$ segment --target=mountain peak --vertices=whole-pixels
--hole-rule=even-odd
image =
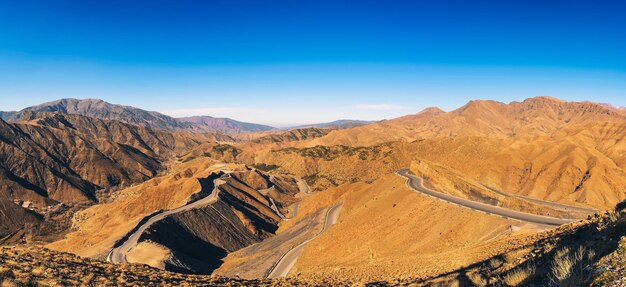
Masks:
[[[252,132],[270,130],[274,127],[241,122],[226,118],[215,118],[208,116],[185,118],[178,119],[153,111],[148,111],[133,107],[109,103],[101,99],[93,98],[78,99],[74,98],[64,98],[61,99],[26,108],[18,112],[0,112],[0,117],[6,120],[17,120],[26,115],[26,118],[32,118],[34,114],[42,112],[48,112],[70,114],[76,114],[84,116],[107,120],[115,120],[135,125],[151,127],[155,129],[170,130],[188,130],[198,132],[203,132],[208,131],[226,133]]]
[[[535,96],[537,97],[529,98],[523,101],[537,101],[552,102],[563,103],[567,101],[562,100],[552,96]]]
[[[445,113],[445,111],[444,111],[438,107],[434,106],[430,106],[432,107],[428,107],[417,113],[419,115],[425,115],[423,114],[432,115],[437,115]]]

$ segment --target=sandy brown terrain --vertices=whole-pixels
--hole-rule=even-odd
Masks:
[[[143,143],[136,138],[119,137],[124,131],[115,132],[116,123],[65,114],[66,121],[59,121],[58,115],[38,116],[27,122],[9,124],[33,134],[42,129],[64,134],[69,124],[80,126],[87,120],[112,133],[101,132],[113,142],[122,142],[154,160],[157,172],[146,171],[141,157],[131,157],[140,164],[134,172],[146,174],[145,178],[125,181],[126,187],[108,193],[105,200],[67,212],[71,217],[71,229],[59,240],[44,243],[47,248],[93,258],[102,259],[148,216],[167,210],[175,210],[211,194],[207,187],[220,174],[221,183],[216,190],[216,200],[203,206],[167,215],[143,230],[137,243],[125,256],[127,261],[180,272],[246,278],[254,281],[218,281],[225,284],[274,284],[347,285],[368,283],[384,285],[475,284],[507,280],[531,263],[541,270],[511,286],[532,282],[545,282],[559,248],[585,246],[598,253],[592,264],[614,264],[619,251],[622,208],[587,218],[593,211],[610,209],[626,199],[626,119],[621,111],[603,104],[566,102],[545,96],[507,104],[491,101],[474,101],[449,113],[432,107],[418,114],[341,130],[311,128],[257,134],[244,141],[217,142],[183,134],[164,132],[165,142],[152,142],[148,132]],[[512,211],[576,222],[557,227],[530,223],[476,211],[425,195],[407,186],[406,179],[395,173],[406,168],[421,179],[426,187],[444,194]],[[288,279],[262,280],[291,249],[307,241],[292,268],[287,268]],[[337,224],[323,228],[329,209],[340,205]],[[14,230],[25,223],[42,220],[26,214],[6,226]],[[200,277],[176,275],[177,280],[195,280]],[[139,265],[123,264],[105,268],[134,268]],[[155,269],[141,269],[148,274],[167,274]],[[91,171],[81,179],[97,182]],[[609,239],[610,244],[603,247],[593,242]],[[139,129],[124,123],[120,129]],[[77,128],[83,134],[91,128]],[[190,142],[180,142],[178,135]]]
[[[535,232],[543,228],[521,224],[517,222],[473,212],[414,193],[405,187],[405,180],[396,175],[387,175],[371,185],[346,193],[344,206],[338,224],[308,245],[294,268],[293,273],[306,275],[324,274],[328,276],[351,277],[366,280],[377,280],[387,277],[403,278],[408,276],[417,277],[443,273],[488,255],[486,251],[495,252],[497,243],[489,244],[500,239],[505,241],[510,236]]]
[[[157,244],[147,241],[143,241],[145,242],[141,242],[127,253],[126,258],[129,263],[147,264],[149,266],[164,270],[165,268],[165,262],[172,257],[171,251],[166,248]]]
[[[212,173],[220,170],[224,166],[216,166],[214,161],[201,159],[178,165],[170,171],[168,175],[156,178],[123,190],[117,194],[117,199],[110,203],[97,205],[79,212],[74,217],[73,231],[67,235],[65,239],[50,244],[48,248],[70,252],[83,256],[104,258],[115,242],[131,230],[144,217],[161,209],[172,209],[186,204],[192,195],[201,191],[202,187],[198,178],[206,178]],[[118,212],[109,212],[114,209]]]

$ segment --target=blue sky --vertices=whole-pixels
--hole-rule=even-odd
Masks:
[[[416,112],[428,106],[439,106],[447,111],[473,99],[492,99],[507,102],[542,95],[549,95],[568,100],[588,100],[626,106],[626,6],[623,1],[268,1],[12,1],[0,0],[0,110],[12,110],[63,97],[96,98],[179,116],[205,114],[281,126],[348,118],[377,120]]]

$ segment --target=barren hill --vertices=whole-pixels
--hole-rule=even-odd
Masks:
[[[136,125],[147,126],[162,129],[172,129],[191,128],[191,125],[180,123],[173,118],[156,112],[151,112],[128,106],[116,105],[97,99],[62,99],[26,108],[3,119],[8,120],[15,120],[19,118],[26,112],[52,112],[72,114],[76,114],[100,119],[120,121]]]
[[[309,124],[301,125],[288,128],[290,129],[314,128],[323,128],[342,129],[360,126],[373,123],[373,121],[355,120],[344,119],[342,120],[338,120],[330,122],[323,123]]]
[[[626,116],[618,110],[604,105],[588,102],[567,102],[548,97],[537,97],[528,99],[522,102],[513,102],[509,104],[493,101],[472,101],[457,109],[446,113],[433,107],[416,114],[350,129],[334,131],[326,136],[311,142],[310,145],[331,145],[335,144],[356,145],[370,145],[388,141],[403,140],[410,141],[421,139],[441,137],[484,136],[503,138],[519,135],[529,135],[550,133],[562,128],[572,126],[597,122],[626,122]]]
[[[28,107],[20,111],[14,112],[0,112],[0,117],[7,121],[13,121],[18,119],[28,112],[49,112],[84,115],[84,116],[107,120],[115,120],[135,125],[148,127],[153,129],[176,130],[183,130],[201,132],[210,131],[224,133],[251,132],[269,130],[274,128],[262,125],[241,122],[226,118],[215,118],[207,116],[201,117],[179,118],[175,118],[153,111],[146,111],[135,107],[112,104],[99,99],[63,99],[41,104],[36,106]]]
[[[195,129],[213,131],[227,134],[249,132],[258,132],[274,130],[275,128],[270,126],[250,123],[242,122],[227,118],[218,118],[207,116],[195,116],[193,117],[185,117],[175,119],[179,122],[184,123],[193,123]]]
[[[216,274],[254,278],[268,275],[276,265],[292,278],[281,281],[255,281],[264,284],[295,283],[324,285],[351,285],[369,282],[373,285],[479,284],[485,280],[509,280],[530,265],[516,258],[539,258],[538,265],[545,270],[561,247],[586,245],[603,256],[617,252],[622,209],[542,233],[555,225],[583,218],[597,210],[609,208],[626,199],[626,119],[620,110],[602,104],[566,102],[545,96],[507,104],[491,101],[474,101],[449,113],[433,107],[413,115],[343,130],[308,128],[282,132],[259,133],[243,142],[216,135],[156,130],[130,124],[61,113],[22,113],[20,122],[2,123],[2,146],[12,173],[24,177],[49,169],[74,181],[100,188],[105,179],[118,178],[128,187],[112,192],[103,202],[69,213],[69,232],[46,247],[95,258],[143,263],[163,269],[187,273]],[[420,191],[395,172],[408,169],[428,188],[444,195],[489,205],[491,209],[477,210],[470,205],[456,204]],[[549,217],[551,221],[531,221],[508,216],[514,212],[536,217]],[[337,224],[326,226],[325,216],[338,205]],[[14,230],[32,219],[25,215],[7,228]],[[545,282],[546,271],[535,273],[544,279],[524,278],[519,282]],[[31,171],[19,173],[19,167],[35,158]],[[286,270],[279,262],[292,255],[297,257]],[[132,246],[121,256],[115,251],[118,246]],[[592,243],[608,237],[610,246]],[[29,161],[14,160],[21,152]],[[493,209],[507,209],[507,213],[492,213]],[[137,174],[145,174],[146,178],[132,178]],[[25,182],[2,180],[17,185]],[[135,235],[136,241],[125,241]]]
[[[257,139],[253,140],[254,143],[282,143],[298,141],[309,140],[315,138],[321,137],[329,133],[332,129],[323,129],[312,127],[307,128],[299,128],[290,130],[285,132],[279,133],[263,136]]]
[[[3,243],[4,239],[14,233],[30,225],[36,225],[42,221],[42,216],[39,215],[16,204],[10,199],[4,195],[0,193],[0,214],[2,215],[0,219],[0,244]]]
[[[160,164],[176,152],[189,149],[204,141],[218,138],[205,135],[163,132],[115,121],[109,121],[76,115],[51,113],[25,113],[22,121],[11,123],[0,121],[0,132],[2,136],[0,147],[4,158],[0,163],[2,171],[2,192],[14,199],[32,200],[41,206],[55,201],[70,202],[94,201],[96,190],[145,180],[152,177],[164,167]]]

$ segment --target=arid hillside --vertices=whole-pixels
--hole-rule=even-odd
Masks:
[[[608,208],[626,199],[623,187],[626,183],[624,152],[626,148],[626,122],[622,123],[600,123],[561,129],[552,133],[541,135],[498,139],[482,137],[466,137],[424,140],[414,145],[415,158],[430,161],[456,171],[491,188],[540,199],[570,203],[579,203],[602,209]]]
[[[212,151],[212,146],[201,146],[190,153],[197,157],[208,154],[226,161],[242,162],[279,173],[286,173],[305,178],[314,189],[322,190],[328,187],[351,182],[371,182],[383,175],[408,166],[412,160],[426,160],[441,166],[460,176],[494,190],[530,197],[602,209],[610,207],[626,198],[622,187],[626,182],[625,153],[626,119],[614,108],[587,102],[564,102],[553,98],[539,97],[508,105],[491,101],[473,101],[460,109],[447,113],[435,108],[428,109],[418,114],[345,130],[334,130],[320,137],[301,137],[285,134],[290,140],[286,141],[276,134],[252,142],[238,143],[222,149],[234,151],[222,156]]]
[[[186,132],[171,132],[128,124],[116,121],[102,120],[73,114],[24,112],[20,120],[9,123],[0,120],[0,193],[3,201],[11,202],[14,206],[13,211],[0,214],[1,219],[8,229],[0,233],[1,237],[24,228],[28,222],[28,229],[33,226],[33,220],[21,221],[29,218],[28,214],[36,212],[40,218],[49,213],[55,214],[47,219],[43,234],[52,232],[49,228],[60,232],[67,227],[68,218],[75,209],[104,200],[117,189],[150,179],[164,170],[177,153],[185,151],[204,142],[222,139],[222,136],[211,134],[197,134]],[[68,211],[64,217],[56,213],[62,210]],[[55,220],[63,220],[62,226]]]
[[[0,194],[0,212],[1,216],[0,225],[0,245],[5,241],[11,241],[11,237],[25,226],[38,224],[43,220],[42,216],[36,213],[16,204],[10,199],[4,195]]]
[[[308,143],[309,146],[320,145],[334,145],[338,144],[364,146],[376,144],[384,142],[402,140],[409,141],[441,137],[484,136],[502,138],[520,135],[534,135],[550,133],[562,128],[591,123],[602,122],[624,122],[626,118],[619,110],[599,104],[587,102],[567,102],[548,97],[538,97],[528,99],[522,102],[513,102],[509,104],[493,101],[476,100],[470,102],[462,107],[447,113],[435,108],[430,108],[416,114],[345,130],[340,130],[332,132],[326,136]]]
[[[512,240],[509,250],[484,260],[457,270],[422,280],[419,284],[428,285],[497,286],[623,286],[626,282],[626,206],[625,202],[609,210],[595,214],[582,221],[562,226],[552,230]]]
[[[188,149],[211,138],[196,135],[162,132],[114,121],[108,121],[75,115],[47,113],[35,114],[24,114],[23,120],[12,123],[0,122],[0,130],[3,140],[0,145],[4,157],[0,163],[2,170],[2,191],[14,199],[33,201],[40,207],[55,202],[71,202],[92,201],[96,199],[96,190],[121,185],[126,185],[151,178],[164,167],[160,164],[172,156],[175,152]]]
[[[257,143],[284,143],[301,141],[321,137],[329,133],[332,129],[326,129],[311,127],[307,128],[299,128],[290,130],[286,132],[279,133],[263,136],[257,139],[252,140],[252,142]]]
[[[352,286],[356,285],[373,286],[489,286],[494,283],[506,286],[517,286],[542,285],[554,282],[561,284],[583,284],[587,286],[622,286],[626,277],[626,267],[622,259],[626,254],[626,237],[624,233],[624,206],[619,206],[611,211],[597,214],[587,220],[566,225],[554,230],[533,234],[519,234],[508,239],[504,248],[477,255],[486,259],[439,275],[420,275],[420,271],[408,276],[396,275],[389,279],[377,280],[358,279],[360,273],[350,272],[350,268],[331,268],[332,264],[320,266],[322,272],[310,274],[306,273],[279,279],[254,279],[250,280],[217,276],[187,275],[169,272],[139,264],[113,264],[97,260],[81,258],[71,254],[30,246],[0,247],[0,283],[9,286],[15,286],[41,284],[69,286],[94,286],[105,285],[128,286],[240,286]],[[381,257],[388,254],[370,253],[370,262],[385,262]],[[300,263],[299,268],[306,268],[307,261],[315,258],[309,258]],[[362,263],[370,270],[377,264]],[[333,276],[322,270],[331,270],[340,276]],[[386,261],[386,265],[393,266],[395,261]],[[459,256],[455,255],[446,257],[449,261]],[[310,247],[310,252],[323,246]],[[438,272],[435,270],[427,270],[425,274]],[[325,241],[333,238],[329,232]],[[353,260],[354,254],[346,260]],[[393,272],[401,273],[402,269]]]
[[[553,280],[552,262],[576,253],[581,245],[598,255],[592,263],[614,265],[619,254],[622,208],[590,217],[595,211],[610,209],[626,199],[626,120],[620,110],[601,104],[565,102],[543,96],[509,104],[476,100],[450,113],[432,107],[416,115],[340,130],[305,128],[282,132],[262,132],[234,138],[208,133],[175,132],[64,113],[22,113],[19,121],[1,122],[3,142],[6,191],[20,191],[30,196],[23,199],[54,208],[55,212],[32,213],[8,193],[5,201],[0,198],[0,212],[19,214],[0,226],[8,242],[25,242],[57,251],[50,251],[32,247],[4,249],[11,266],[21,266],[14,258],[29,248],[42,259],[51,257],[76,258],[58,251],[111,262],[115,265],[89,260],[80,261],[87,270],[142,272],[131,279],[157,284],[156,276],[170,276],[197,286],[202,277],[169,274],[162,270],[209,275],[218,284],[349,286],[356,284],[384,285],[487,286],[497,281],[509,286]],[[617,275],[593,271],[586,282],[609,282]],[[43,280],[41,276],[21,271],[7,280]],[[423,187],[412,185],[409,174],[419,180]],[[604,240],[612,243],[602,248],[593,242]],[[40,227],[29,233],[22,227],[31,225]],[[216,275],[251,279],[224,279]],[[288,279],[257,279],[283,276]],[[70,202],[89,202],[85,205],[74,205]],[[449,196],[466,202],[449,201]],[[146,264],[158,269],[128,263]]]
[[[228,166],[215,166],[215,161],[199,159],[185,163],[178,164],[173,167],[165,174],[136,185],[115,192],[109,202],[98,204],[78,212],[72,218],[72,231],[62,239],[51,244],[50,248],[74,253],[83,256],[104,258],[116,242],[130,231],[145,217],[150,215],[156,211],[174,209],[188,203],[194,194],[205,194],[211,191],[205,180],[215,173]],[[118,212],[109,212],[113,210]]]
[[[169,270],[187,273],[209,274],[223,263],[221,259],[229,253],[271,237],[275,233],[282,218],[291,214],[287,207],[299,200],[294,197],[300,191],[296,180],[287,176],[272,176],[238,165],[223,165],[206,158],[200,158],[172,167],[167,174],[118,192],[112,203],[96,205],[79,212],[74,216],[72,231],[61,240],[48,244],[50,248],[96,258],[105,258],[113,248],[121,246],[136,233],[137,246],[129,245],[130,251],[124,256],[128,261],[147,264]],[[177,212],[171,212],[137,233],[138,226],[163,212],[172,210]],[[182,207],[196,202],[203,203],[189,210]],[[112,209],[120,212],[111,213]]]
[[[50,112],[72,114],[76,114],[99,119],[120,121],[131,124],[169,130],[178,129],[191,128],[191,124],[180,123],[171,117],[154,112],[145,111],[134,107],[111,104],[107,102],[97,99],[63,99],[46,103],[26,108],[18,112],[9,112],[4,114],[3,119],[9,121],[16,120],[22,117],[24,113],[31,112]]]
[[[227,118],[217,118],[209,116],[196,116],[192,117],[176,118],[176,121],[182,123],[189,123],[193,124],[192,129],[210,131],[229,134],[256,132],[268,131],[276,129],[270,126],[250,123],[242,122]]]

